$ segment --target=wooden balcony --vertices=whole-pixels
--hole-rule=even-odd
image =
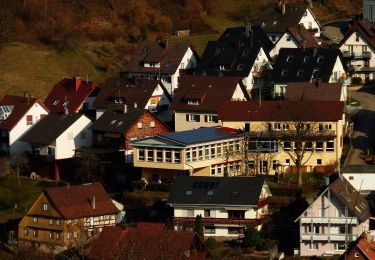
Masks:
[[[237,226],[256,226],[265,224],[268,220],[268,216],[261,216],[260,218],[254,219],[247,219],[225,218],[218,218],[204,217],[203,220],[204,225],[225,225],[232,226],[230,225]],[[173,220],[174,225],[187,226],[194,226],[196,217],[174,217]]]

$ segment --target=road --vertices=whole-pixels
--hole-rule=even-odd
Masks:
[[[357,114],[354,126],[354,131],[352,141],[353,148],[346,162],[347,165],[362,165],[367,164],[361,158],[367,151],[371,145],[374,146],[375,142],[375,91],[374,87],[367,87],[357,91],[350,91],[349,95],[353,98],[359,100],[361,104],[362,108]]]

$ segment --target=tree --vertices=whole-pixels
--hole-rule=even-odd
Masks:
[[[82,152],[79,159],[79,164],[76,176],[80,181],[85,182],[93,182],[101,179],[104,173],[104,168],[103,164],[100,159],[97,155],[89,152]]]
[[[251,227],[247,226],[244,231],[243,244],[245,247],[254,248],[261,244],[262,240],[260,236],[259,231],[253,227]]]
[[[194,229],[194,230],[202,240],[203,242],[204,240],[204,227],[203,220],[201,215],[197,215],[195,220]]]

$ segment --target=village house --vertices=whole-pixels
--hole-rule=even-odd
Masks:
[[[303,3],[296,3],[292,2],[287,4],[285,0],[281,0],[278,4],[274,3],[270,3],[263,7],[261,12],[258,17],[255,21],[256,24],[261,25],[262,29],[266,32],[270,40],[275,43],[282,37],[289,27],[296,26],[302,24],[314,37],[319,38],[321,30],[321,26],[314,14],[311,8],[308,4]]]
[[[173,114],[169,107],[171,101],[171,97],[165,87],[160,81],[142,78],[132,79],[133,80],[112,77],[107,79],[102,88],[99,92],[93,104],[96,110],[96,120],[108,109],[122,109],[125,104],[129,107],[133,107],[135,105],[140,108],[147,109],[151,111],[164,121],[171,121]]]
[[[86,111],[93,109],[92,105],[98,92],[100,88],[96,83],[86,80],[81,79],[80,77],[69,78],[65,78],[55,84],[45,100],[44,105],[52,112],[62,112],[67,108],[69,112],[73,113],[77,112],[81,110]]]
[[[321,195],[295,220],[299,222],[300,228],[300,256],[328,256],[338,254],[342,254],[346,249],[349,243],[356,240],[363,232],[369,230],[369,221],[370,213],[368,203],[350,184],[344,179],[337,179],[323,191]]]
[[[19,225],[18,232],[19,244],[26,246],[35,246],[44,251],[52,251],[57,253],[77,244],[81,246],[89,241],[90,238],[106,226],[114,226],[116,223],[116,216],[120,211],[106,193],[101,183],[96,182],[87,184],[75,185],[51,188],[46,189],[37,199],[22,219]]]
[[[353,77],[360,77],[367,82],[374,79],[375,71],[375,25],[366,20],[353,19],[352,23],[349,29],[346,33],[344,37],[339,44],[339,48],[342,52],[346,63],[349,70]]]
[[[271,68],[271,59],[269,53],[273,46],[272,42],[268,38],[264,31],[258,26],[254,26],[248,23],[245,27],[227,28],[217,41],[209,41],[205,49],[198,66],[196,74],[224,77],[240,77],[247,90],[258,89],[262,86],[267,79],[266,75]]]
[[[139,139],[150,136],[167,133],[171,130],[151,112],[142,108],[132,107],[129,108],[125,103],[121,109],[109,109],[95,121],[92,126],[93,138],[93,146],[95,147],[117,151],[123,153],[126,163],[133,163],[133,148],[130,142]]]
[[[348,247],[346,251],[341,255],[340,259],[347,259],[366,260],[370,260],[375,259],[375,246],[374,235],[372,232],[368,231],[364,231],[355,242],[352,242]]]
[[[373,165],[369,165],[365,164],[363,165],[348,165],[344,167],[341,173],[343,178],[347,181],[358,191],[362,194],[369,194],[375,191],[375,166]]]
[[[1,133],[0,142],[0,153],[4,155],[14,155],[23,151],[28,146],[20,141],[21,136],[36,124],[39,120],[47,115],[49,111],[40,101],[35,98],[32,98],[25,93],[25,97],[8,95],[4,96],[0,103],[0,129]]]
[[[142,168],[142,178],[149,180],[153,180],[172,181],[176,175],[209,176],[233,176],[241,174],[241,163],[240,150],[242,138],[242,134],[235,129],[220,127],[209,127],[186,131],[167,133],[130,142],[134,150],[134,166]]]
[[[128,63],[125,67],[123,73],[127,73],[131,77],[137,76],[156,80],[160,80],[167,90],[170,95],[173,95],[173,91],[178,87],[178,80],[179,76],[186,73],[187,71],[195,69],[199,58],[192,46],[186,43],[178,42],[170,42],[166,40],[163,42],[147,42],[138,44],[135,48],[132,56]]]
[[[222,102],[234,100],[249,100],[250,98],[240,79],[235,77],[200,76],[184,76],[180,78],[179,87],[176,91],[171,106],[174,111],[175,127],[175,131],[181,131],[194,129],[202,127],[210,127],[218,125],[217,114],[220,103]]]
[[[219,109],[218,118],[223,127],[228,127],[241,130],[246,133],[247,151],[247,171],[257,174],[270,174],[290,172],[295,172],[295,151],[303,152],[303,172],[325,172],[338,170],[342,152],[345,121],[344,102],[338,101],[297,101],[285,100],[281,101],[272,100],[259,102],[242,102],[236,101],[223,103]],[[300,145],[295,141],[296,137],[301,140]],[[299,130],[298,135],[296,130],[297,126]]]
[[[139,223],[134,226],[121,227],[117,226],[113,227],[104,227],[98,238],[93,241],[90,245],[90,251],[88,255],[88,259],[97,260],[128,259],[186,259],[203,260],[209,258],[209,252],[201,238],[194,232],[167,230],[164,224],[158,223]],[[144,249],[147,245],[147,250]]]
[[[318,48],[319,44],[315,38],[303,25],[304,24],[297,24],[299,25],[289,27],[285,33],[276,41],[273,48],[270,52],[270,56],[275,60],[281,48]]]
[[[80,113],[50,113],[41,120],[20,139],[28,145],[27,151],[44,157],[49,161],[64,159],[74,157],[76,149],[83,147],[91,146],[92,142],[91,131],[92,121],[86,116]]]
[[[286,89],[288,82],[312,82],[318,80],[328,83],[345,83],[346,75],[346,65],[344,61],[340,50],[333,48],[307,48],[303,49],[299,48],[284,48],[280,50],[278,57],[271,73],[271,81],[274,83],[270,90],[272,98],[281,98],[285,96]]]
[[[268,199],[271,195],[270,189],[262,176],[254,177],[233,177],[229,178],[221,177],[205,177],[177,176],[174,183],[169,199],[169,203],[174,212],[173,223],[176,230],[193,230],[195,221],[197,215],[201,215],[203,220],[205,238],[210,237],[229,239],[234,239],[243,237],[243,232],[246,227],[251,226],[259,229],[268,221]]]
[[[286,93],[284,98],[288,100],[303,101],[301,100],[308,101],[346,101],[347,97],[347,90],[346,85],[339,83],[327,83],[317,80],[313,82],[295,82],[287,83]]]

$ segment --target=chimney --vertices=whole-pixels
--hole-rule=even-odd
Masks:
[[[70,184],[71,183],[67,182],[66,188],[69,192],[70,188]]]
[[[281,14],[284,15],[285,15],[286,7],[285,2],[284,0],[281,4]]]
[[[165,39],[164,45],[165,49],[168,49],[169,45],[169,43],[168,39]]]
[[[137,104],[138,103],[134,102],[134,108],[137,109]]]
[[[125,115],[127,112],[127,104],[124,104],[124,110],[123,111]]]
[[[96,199],[95,195],[93,195],[91,203],[92,209],[95,210],[96,208]]]
[[[81,78],[79,77],[75,77],[75,91],[77,92],[81,84]]]

